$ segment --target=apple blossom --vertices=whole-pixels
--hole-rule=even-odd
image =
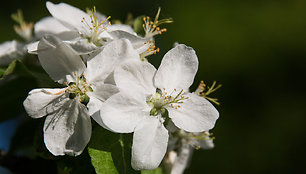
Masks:
[[[123,64],[115,70],[114,75],[116,84],[120,92],[110,97],[101,107],[100,114],[102,119],[99,123],[106,126],[106,128],[115,132],[124,133],[134,132],[132,151],[132,167],[137,170],[147,170],[157,168],[166,152],[169,134],[165,126],[170,120],[179,128],[189,132],[201,132],[210,130],[214,126],[219,114],[212,104],[205,99],[193,93],[190,93],[188,89],[192,83],[198,68],[198,60],[194,50],[190,47],[180,44],[169,51],[164,57],[158,70],[155,69],[153,65],[143,62],[130,61]]]
[[[128,40],[124,39],[117,40],[110,43],[96,56],[92,58],[85,64],[77,53],[71,47],[54,36],[50,35],[46,35],[40,41],[38,47],[38,57],[42,66],[52,79],[57,82],[66,86],[65,88],[47,89],[35,89],[29,92],[29,95],[24,102],[24,106],[30,117],[37,118],[47,116],[44,126],[44,141],[48,150],[55,155],[62,155],[67,154],[76,156],[80,154],[90,140],[91,132],[91,123],[90,116],[96,119],[97,112],[100,108],[103,102],[112,95],[118,92],[117,87],[112,84],[105,83],[107,78],[111,75],[115,67],[127,59],[139,59],[137,54],[134,50]]]

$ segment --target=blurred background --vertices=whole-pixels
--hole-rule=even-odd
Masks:
[[[162,7],[161,18],[173,18],[175,23],[164,25],[168,31],[157,37],[156,45],[162,50],[159,54],[149,57],[149,61],[158,66],[163,55],[177,42],[191,46],[196,50],[200,63],[199,70],[192,88],[194,90],[202,79],[209,86],[214,80],[223,87],[211,96],[218,98],[222,105],[216,107],[220,113],[220,117],[212,132],[216,138],[214,150],[199,150],[195,152],[190,167],[186,170],[186,174],[218,173],[222,174],[269,173],[306,173],[306,138],[305,134],[306,120],[306,94],[305,90],[306,60],[306,0],[300,0],[173,0],[138,0],[110,0],[78,0],[65,0],[61,1],[50,0],[55,3],[64,2],[82,9],[94,6],[102,13],[110,16],[114,19],[125,20],[128,13],[132,13],[134,17],[141,15],[155,16],[158,7]],[[14,23],[10,15],[16,12],[18,8],[22,9],[26,20],[35,22],[44,17],[49,15],[43,0],[11,0],[2,3],[0,13],[0,42],[12,40],[18,37],[13,28]],[[22,88],[0,90],[1,109],[0,117],[7,117],[13,114],[25,117],[22,113],[22,101],[27,96],[27,92],[35,85],[28,84],[29,80],[20,80],[16,85],[23,83]],[[6,126],[0,123],[0,141],[1,149],[7,149],[10,138],[14,133],[14,125]],[[22,158],[18,164],[27,161],[30,166],[47,167],[36,159]],[[3,96],[9,94],[18,99],[11,103],[9,108],[7,103],[9,99]],[[30,132],[28,136],[22,135],[25,142],[32,138]]]

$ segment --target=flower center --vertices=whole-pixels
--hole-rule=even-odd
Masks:
[[[214,140],[216,138],[212,136],[213,134],[206,131],[197,133],[193,133],[187,132],[183,130],[179,130],[177,134],[178,137],[186,140],[188,144],[195,148],[196,150],[200,149],[200,145],[199,141],[203,140],[204,141]]]
[[[147,104],[153,108],[151,110],[149,115],[156,116],[159,114],[163,115],[164,117],[167,112],[167,107],[171,107],[177,109],[181,107],[181,105],[179,104],[183,103],[183,100],[188,99],[188,97],[183,96],[183,90],[181,90],[178,94],[176,89],[175,89],[169,94],[163,89],[164,92],[163,92],[159,89],[157,89],[156,94],[148,97]]]
[[[97,14],[95,6],[94,6],[92,10],[88,10],[87,13],[89,13],[90,17],[90,24],[86,21],[84,17],[83,18],[81,21],[81,22],[86,24],[89,28],[89,31],[91,31],[83,36],[83,37],[87,38],[88,41],[96,45],[97,46],[102,46],[103,42],[101,38],[99,38],[99,36],[103,31],[107,30],[107,22],[109,18],[110,20],[110,16],[104,20],[99,20]],[[111,25],[110,21],[109,23],[108,21],[108,25]]]
[[[71,82],[68,84],[67,85],[68,87],[65,92],[68,92],[69,94],[69,98],[72,99],[76,99],[78,98],[80,102],[84,104],[85,106],[88,103],[90,98],[88,97],[87,92],[93,92],[93,89],[91,87],[92,84],[88,84],[83,74],[81,76],[77,77],[76,82]]]
[[[143,18],[143,22],[144,22],[142,26],[145,32],[145,36],[146,38],[156,36],[154,35],[163,34],[161,33],[168,31],[164,28],[162,29],[158,27],[162,24],[168,23],[172,23],[173,22],[172,18],[163,19],[159,20],[159,16],[160,14],[161,8],[159,8],[155,17],[154,20],[151,20],[150,16],[149,18],[148,16]]]

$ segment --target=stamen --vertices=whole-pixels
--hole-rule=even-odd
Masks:
[[[207,99],[212,102],[218,105],[221,103],[219,103],[217,98],[211,98],[207,96],[214,92],[222,86],[221,84],[220,86],[220,84],[216,87],[215,88],[216,82],[215,80],[212,85],[209,87],[208,85],[206,90],[206,86],[203,81],[201,81],[198,87],[195,92],[195,94],[196,94],[202,97]]]
[[[85,24],[89,29],[90,31],[89,33],[85,33],[85,37],[87,38],[89,42],[91,42],[99,47],[103,45],[103,40],[98,37],[100,33],[101,33],[106,30],[107,30],[107,26],[112,24],[108,21],[111,17],[112,16],[108,16],[105,20],[99,21],[97,14],[96,8],[94,5],[93,9],[89,10],[87,10],[87,12],[90,16],[88,17],[91,19],[86,19],[91,21],[86,21],[84,17],[82,18],[81,22]]]

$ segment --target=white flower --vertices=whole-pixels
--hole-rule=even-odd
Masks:
[[[188,167],[191,161],[192,156],[194,149],[211,149],[214,147],[213,138],[210,137],[211,134],[207,131],[204,132],[194,133],[187,132],[183,130],[177,130],[179,131],[175,132],[173,136],[170,136],[168,149],[169,151],[164,159],[165,167],[171,174],[183,174],[184,170]]]
[[[63,32],[67,32],[70,31],[70,30],[57,20],[54,18],[50,16],[43,18],[34,25],[34,29],[35,37],[38,38],[42,38],[44,35],[49,34],[58,34]]]
[[[113,42],[104,47],[103,51],[93,58],[88,61],[86,66],[82,60],[71,47],[52,35],[47,35],[40,41],[38,54],[39,60],[42,66],[53,80],[61,84],[65,84],[66,88],[56,89],[35,89],[30,91],[29,95],[24,102],[24,106],[30,117],[37,118],[47,116],[44,126],[44,141],[49,151],[55,155],[62,155],[66,154],[73,155],[79,155],[83,150],[89,141],[91,134],[91,123],[90,116],[100,119],[100,117],[95,116],[101,105],[106,99],[118,91],[117,87],[113,85],[104,83],[112,72],[114,68],[123,61],[130,58],[137,59],[138,54],[133,49],[129,41],[122,39]]]
[[[101,14],[96,11],[95,6],[92,11],[85,12],[75,7],[69,5],[65,3],[54,4],[50,2],[47,2],[46,5],[48,9],[52,16],[68,29],[73,33],[77,33],[76,37],[72,38],[65,38],[65,34],[61,39],[65,41],[71,45],[78,53],[82,54],[86,54],[96,50],[100,47],[113,40],[117,39],[118,34],[114,34],[110,35],[109,33],[113,31],[119,31],[125,34],[125,38],[132,37],[131,41],[133,44],[133,38],[136,37],[136,34],[130,26],[121,24],[110,25],[110,23],[107,23],[108,18]],[[123,38],[121,35],[119,39]],[[144,39],[138,38],[142,41]],[[145,41],[141,42],[144,43]],[[68,32],[65,33],[68,34]]]
[[[184,45],[179,45],[167,53],[164,57],[158,70],[152,65],[148,63],[130,62],[126,62],[120,67],[116,69],[114,74],[116,84],[120,92],[112,96],[102,105],[100,112],[103,123],[99,124],[105,124],[107,128],[115,132],[126,133],[134,132],[132,152],[132,167],[137,170],[146,169],[154,169],[159,165],[166,152],[168,140],[168,132],[163,123],[169,119],[179,128],[191,132],[200,132],[209,130],[213,127],[218,116],[218,111],[207,100],[187,91],[192,83],[198,68],[198,59],[193,49]]]
[[[122,24],[118,24],[110,25],[110,23],[107,23],[108,18],[98,12],[97,12],[95,8],[91,11],[85,12],[79,9],[69,5],[65,3],[54,4],[50,2],[47,2],[46,5],[48,9],[52,16],[53,20],[49,19],[40,24],[35,26],[37,28],[41,31],[52,33],[54,34],[62,40],[72,46],[79,55],[85,55],[94,53],[101,50],[99,48],[114,40],[119,39],[125,38],[129,40],[132,44],[135,50],[140,54],[142,59],[146,56],[157,52],[152,41],[152,38],[143,38],[137,35],[130,26]],[[37,51],[38,41],[28,47],[28,52],[34,55]],[[57,28],[61,28],[58,30],[48,29],[50,25],[54,24]],[[62,26],[59,26],[58,23],[61,23]],[[58,21],[57,24],[54,20]],[[68,31],[63,28],[64,26]]]

